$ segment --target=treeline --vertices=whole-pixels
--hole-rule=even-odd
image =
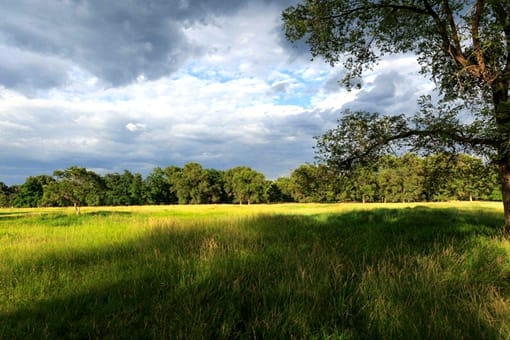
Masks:
[[[226,203],[248,204],[253,203],[306,202],[402,202],[464,200],[502,200],[495,168],[484,164],[479,158],[466,155],[447,155],[443,154],[419,157],[414,154],[406,154],[400,157],[386,156],[373,165],[360,167],[347,174],[342,175],[323,165],[304,164],[293,171],[289,177],[282,177],[275,180],[267,180],[263,174],[245,166],[240,166],[224,171],[203,168],[199,163],[189,163],[181,167],[171,166],[164,168],[156,167],[146,178],[126,170],[122,173],[111,173],[101,176],[85,168],[74,166],[64,170],[56,170],[52,176],[47,175],[31,176],[21,185],[8,186],[0,181],[0,207],[76,206],[124,205],[197,204]]]

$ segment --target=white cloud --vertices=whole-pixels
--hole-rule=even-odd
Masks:
[[[38,33],[26,25],[27,15],[17,12],[18,5],[12,1],[7,8],[14,19],[18,16],[20,30],[13,30],[13,23],[0,25],[0,45],[7,35],[14,52],[0,52],[0,61],[16,54],[24,65],[33,65],[25,72],[20,65],[9,82],[0,77],[0,138],[0,156],[5,163],[15,167],[0,166],[0,181],[22,182],[26,176],[45,173],[74,164],[107,172],[128,169],[146,174],[155,166],[178,165],[193,161],[201,162],[204,166],[224,169],[238,165],[252,166],[272,178],[285,174],[299,165],[313,160],[313,137],[334,126],[340,110],[345,107],[377,107],[385,110],[404,109],[416,105],[411,92],[431,85],[415,75],[417,68],[412,55],[385,60],[364,80],[368,87],[349,93],[334,84],[342,74],[341,68],[333,69],[321,61],[310,62],[307,57],[295,57],[282,43],[279,19],[282,7],[273,2],[226,2],[205,17],[201,11],[213,4],[204,0],[204,8],[194,8],[187,2],[170,14],[170,7],[158,8],[162,13],[153,13],[144,2],[143,15],[136,17],[137,9],[123,3],[85,2],[65,19],[59,17],[60,28],[50,22],[52,14],[42,7],[37,27],[47,26],[47,31]],[[99,24],[98,12],[104,17],[117,15],[110,24]],[[389,93],[384,83],[392,73],[397,75]],[[57,13],[63,4],[49,6]],[[12,168],[24,169],[14,176]]]
[[[125,125],[126,129],[132,132],[142,131],[146,129],[146,125],[141,123],[131,123],[131,122]]]

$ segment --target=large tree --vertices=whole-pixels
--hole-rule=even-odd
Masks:
[[[17,207],[37,207],[40,205],[43,195],[45,186],[55,181],[51,176],[45,175],[40,175],[38,176],[31,176],[27,178],[23,184],[19,187],[19,191],[16,196],[14,200],[14,205]]]
[[[198,163],[191,162],[184,165],[181,172],[179,179],[176,184],[178,201],[182,204],[198,204],[209,203],[208,201],[210,188],[210,184],[207,171]]]
[[[489,152],[498,165],[504,206],[506,231],[510,233],[510,108],[509,95],[510,73],[510,2],[506,0],[304,0],[299,4],[283,11],[284,28],[287,38],[293,41],[305,39],[314,57],[320,56],[333,65],[341,62],[347,71],[344,83],[349,88],[385,54],[414,53],[422,67],[422,72],[431,75],[443,97],[443,101],[436,106],[428,100],[422,100],[420,112],[414,117],[405,116],[383,117],[376,114],[350,113],[339,124],[343,127],[336,131],[337,143],[322,143],[322,155],[333,159],[335,163],[350,166],[360,160],[381,154],[387,145],[403,141],[415,147],[429,146],[455,149],[462,146],[466,149]],[[462,121],[459,114],[467,109],[473,113],[473,119],[470,123]],[[366,132],[370,141],[354,132]],[[350,126],[353,130],[344,129]]]
[[[102,178],[94,172],[85,168],[76,166],[72,166],[64,170],[55,170],[53,174],[55,179],[44,186],[44,193],[40,204],[47,206],[62,206],[73,205],[75,209],[76,214],[80,214],[80,209],[82,205],[95,206],[102,204],[102,197],[104,189],[104,184]]]
[[[244,202],[249,203],[257,203],[261,201],[264,193],[265,178],[263,174],[245,166],[239,166],[228,170],[225,173],[225,190],[227,195],[229,195],[232,200],[241,204]]]

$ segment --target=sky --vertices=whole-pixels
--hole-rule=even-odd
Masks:
[[[417,97],[430,92],[434,86],[419,73],[419,67],[413,55],[402,55],[385,58],[362,78],[363,89],[348,92],[338,84],[344,72],[341,66],[332,67],[320,59],[312,60],[306,45],[288,43],[282,31],[281,12],[297,0],[123,0],[115,1],[93,0],[2,0],[0,26],[0,181],[10,185],[23,183],[28,176],[46,174],[75,165],[85,167],[102,175],[127,170],[147,176],[155,167],[182,166],[189,162],[198,162],[205,168],[224,170],[243,164],[263,173],[269,179],[287,176],[300,165],[314,162],[314,137],[334,128],[344,109],[375,111],[386,114],[415,113]]]

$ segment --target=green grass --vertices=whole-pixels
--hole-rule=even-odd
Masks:
[[[510,337],[510,242],[502,234],[503,219],[500,204],[486,203],[445,204],[329,205],[185,206],[102,208],[83,208],[81,217],[73,215],[72,209],[0,209],[0,338],[199,338],[236,338],[437,339],[450,338],[505,339]]]

